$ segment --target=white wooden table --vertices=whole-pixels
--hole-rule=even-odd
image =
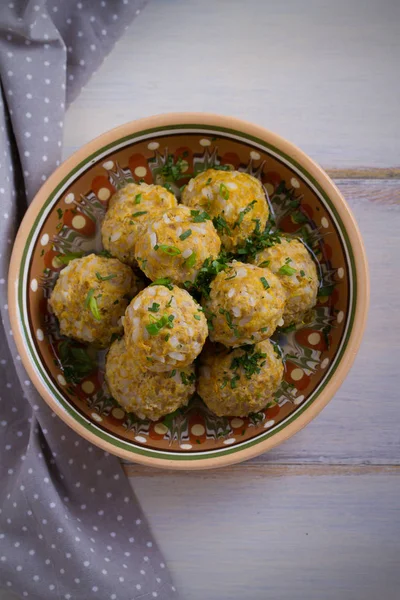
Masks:
[[[332,172],[356,216],[365,241],[371,272],[371,309],[363,345],[349,377],[323,413],[302,432],[278,448],[247,463],[217,471],[190,473],[162,472],[136,466],[126,468],[134,487],[185,600],[398,600],[400,596],[400,408],[399,360],[400,352],[400,168],[400,113],[400,0],[280,0],[153,0],[129,29],[117,47],[68,111],[65,132],[65,156],[106,129],[136,118],[165,111],[209,111],[241,117],[259,123],[287,137]]]

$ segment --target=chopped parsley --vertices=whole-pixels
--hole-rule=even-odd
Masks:
[[[305,276],[305,271],[304,270],[300,270],[300,276],[303,277]]]
[[[257,202],[258,201],[254,200],[252,202],[248,204],[246,208],[241,211],[240,210],[239,216],[233,228],[240,227],[245,215],[249,213]]]
[[[57,256],[57,260],[61,263],[65,265],[69,264],[70,261],[83,256],[83,252],[70,252],[72,253],[67,253],[63,255],[59,255]]]
[[[228,200],[229,198],[229,191],[225,184],[221,183],[219,187],[219,194],[223,199]]]
[[[195,210],[191,210],[191,214],[193,222],[197,223],[200,222],[204,222],[211,219],[210,215],[205,211]]]
[[[172,181],[174,182],[180,179],[184,176],[182,169],[187,166],[187,162],[180,157],[179,157],[174,164],[174,159],[173,155],[168,155],[164,165],[161,170],[161,175],[165,177],[165,181]],[[167,187],[166,185],[163,187]]]
[[[192,233],[192,230],[190,229],[188,229],[179,236],[179,239],[182,241],[186,240]]]
[[[151,312],[155,313],[159,311],[160,305],[159,303],[153,302],[153,304],[152,305],[148,307],[148,311]]]
[[[224,315],[229,328],[234,332],[235,337],[239,337],[240,335],[238,330],[236,326],[234,325],[230,311],[226,309],[220,308],[219,311],[220,314]]]
[[[267,290],[271,287],[270,286],[268,282],[265,277],[261,277],[260,280],[265,290]]]
[[[281,266],[277,272],[280,275],[285,275],[289,276],[293,275],[296,271],[297,270],[292,267],[291,267],[287,264],[285,264]]]
[[[77,384],[93,372],[96,367],[95,363],[89,355],[86,349],[75,344],[70,340],[62,340],[58,347],[58,355],[62,366],[65,379],[68,383]]]
[[[94,296],[95,291],[92,287],[88,292],[84,303],[85,307],[85,308],[89,308],[93,316],[96,320],[101,320],[101,315],[98,306],[96,298]]]
[[[100,276],[102,275],[98,272],[95,272],[96,276],[99,281],[105,281],[113,279],[117,277],[117,274],[111,274],[107,276]]]
[[[163,244],[159,245],[157,243],[154,247],[155,250],[160,250],[166,254],[170,256],[176,256],[180,254],[181,254],[181,250],[175,246],[172,246]]]
[[[142,193],[140,193],[136,195],[134,200],[134,204],[140,204],[140,203],[142,199]]]
[[[224,271],[228,268],[228,257],[223,253],[221,253],[218,258],[214,258],[210,257],[205,260],[196,277],[194,283],[190,282],[190,284],[193,288],[206,297],[209,297],[210,287],[211,282],[219,272]]]
[[[201,320],[201,316],[196,314],[194,315],[194,319],[195,319],[199,321]]]
[[[241,348],[244,354],[234,357],[229,368],[234,371],[239,379],[237,371],[240,369],[244,371],[246,378],[249,379],[255,374],[259,374],[262,368],[265,364],[266,354],[255,350],[255,345],[246,345]]]
[[[186,385],[191,385],[196,379],[196,377],[194,373],[189,374],[191,375],[186,375],[186,373],[184,372],[180,372],[180,376],[183,384]]]
[[[207,186],[211,184],[212,180],[211,176],[210,178],[207,179],[209,180],[207,180],[205,185]]]
[[[244,246],[243,246],[236,251],[241,256],[241,260],[245,262],[255,258],[257,254],[261,252],[266,248],[271,247],[281,242],[280,232],[272,229],[272,224],[267,225],[265,229],[261,231],[261,223],[259,219],[252,219],[255,223],[255,227],[251,236],[246,239]]]
[[[61,208],[58,208],[57,210],[58,218],[61,219],[63,215],[63,212]]]
[[[176,374],[176,369],[175,369],[171,371],[169,377],[170,378],[174,377]]]
[[[164,278],[159,278],[153,281],[149,286],[162,285],[166,287],[171,290],[173,289],[173,286],[170,278],[168,277]]]
[[[146,329],[150,335],[158,335],[162,328],[167,327],[171,329],[173,326],[174,315],[164,315],[159,319],[146,325]]]
[[[132,214],[132,218],[135,218],[143,215],[148,213],[148,211],[140,211],[136,212]]]
[[[196,259],[196,252],[192,250],[192,254],[184,261],[184,265],[189,268],[191,268],[195,265]]]
[[[171,306],[173,298],[175,297],[173,296],[172,295],[169,301],[166,305],[167,309],[168,308]]]
[[[231,233],[230,227],[224,217],[221,214],[213,218],[213,222],[214,226],[218,232],[222,234],[222,233],[226,232],[227,235],[230,235]]]

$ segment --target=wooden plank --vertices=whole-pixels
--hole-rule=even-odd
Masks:
[[[181,0],[153,0],[143,11],[68,111],[65,130],[65,155],[106,130],[133,119],[163,112],[205,111],[236,116],[258,123],[286,137],[301,147],[324,166],[348,168],[359,166],[387,167],[399,166],[400,144],[400,112],[398,108],[400,80],[396,75],[400,61],[400,38],[398,31],[400,4],[397,0],[386,0],[383,4],[377,0],[308,0],[301,2],[294,0],[248,0],[204,0],[200,2]]]
[[[245,465],[223,471],[188,473],[137,473],[130,479],[136,494],[150,520],[155,535],[166,557],[184,600],[244,600],[263,600],[268,597],[277,600],[375,600],[380,597],[386,600],[398,600],[400,585],[398,561],[400,554],[400,515],[398,504],[400,481],[398,469],[338,468],[321,473],[321,467],[279,467],[272,475],[269,466]]]

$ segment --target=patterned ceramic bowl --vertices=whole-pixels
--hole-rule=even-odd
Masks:
[[[14,334],[22,360],[35,386],[54,412],[79,434],[106,450],[127,459],[160,467],[197,469],[226,465],[253,457],[285,440],[305,426],[330,400],[348,373],[360,343],[366,319],[369,293],[367,263],[360,234],[348,206],[331,180],[312,160],[290,143],[263,128],[236,119],[204,114],[168,114],[135,121],[108,132],[88,144],[62,164],[42,187],[27,212],[16,239],[10,268],[9,303]],[[306,237],[320,263],[322,279],[318,302],[308,325],[275,336],[286,355],[285,376],[275,404],[246,418],[220,418],[209,412],[200,399],[195,397],[187,408],[158,422],[142,421],[117,406],[104,385],[104,354],[92,355],[87,365],[79,346],[63,343],[56,321],[48,309],[48,298],[63,265],[57,256],[70,252],[101,251],[100,225],[110,196],[128,181],[165,183],[165,172],[169,173],[168,182],[176,194],[190,176],[216,164],[224,164],[251,173],[262,181],[271,201],[279,225],[285,232],[298,233]],[[178,161],[178,172],[166,167]],[[76,357],[83,367],[76,373]]]

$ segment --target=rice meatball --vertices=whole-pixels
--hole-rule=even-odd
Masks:
[[[165,210],[178,205],[175,196],[163,187],[156,185],[139,184],[130,183],[113,195],[110,201],[109,207],[102,224],[102,241],[105,249],[124,263],[136,266],[134,255],[134,246],[142,227],[154,212]]]
[[[127,348],[134,351],[136,361],[143,368],[158,372],[170,371],[175,368],[179,369],[191,364],[201,351],[208,333],[207,322],[201,308],[188,292],[176,286],[168,286],[172,289],[160,285],[148,287],[138,294],[128,307],[125,315],[124,324],[126,342]]]
[[[157,420],[166,415],[187,404],[195,389],[195,375],[194,366],[190,365],[173,371],[157,373],[141,368],[136,359],[135,352],[127,350],[124,339],[114,341],[106,357],[106,365],[105,378],[112,396],[127,412],[133,412],[141,419]]]
[[[209,409],[219,416],[230,416],[245,417],[250,413],[262,410],[272,400],[281,383],[284,370],[282,359],[269,340],[264,340],[254,345],[237,348],[232,351],[225,349],[217,349],[214,344],[202,354],[197,389],[199,394]]]
[[[205,260],[210,257],[218,256],[221,244],[219,237],[211,221],[205,218],[197,211],[193,211],[185,206],[179,205],[155,216],[150,220],[139,236],[135,248],[135,257],[144,273],[153,281],[167,277],[173,282],[181,285],[187,281],[194,281]]]
[[[267,265],[270,270],[278,276],[286,294],[286,301],[283,316],[285,326],[302,322],[304,315],[316,304],[319,282],[316,265],[307,249],[300,240],[281,237],[281,243],[264,250],[256,256],[255,261],[257,265]]]
[[[221,238],[224,248],[230,252],[244,244],[245,240],[253,233],[257,219],[262,230],[264,229],[269,215],[269,208],[262,185],[259,180],[247,173],[236,171],[225,171],[209,169],[189,181],[182,194],[182,202],[190,207],[206,211],[210,214]]]
[[[283,324],[282,318],[286,296],[283,288],[277,276],[267,269],[244,263],[234,261],[229,264],[228,270],[219,273],[211,283],[209,297],[203,301],[204,310],[210,324],[210,341],[220,342],[226,346],[234,347],[257,342],[270,337],[278,325]]]
[[[62,270],[50,297],[49,304],[59,321],[61,334],[88,343],[94,342],[103,348],[109,344],[113,334],[121,334],[123,330],[121,320],[129,301],[139,291],[140,283],[130,268],[114,258],[107,258],[91,254],[82,258],[74,259]]]

